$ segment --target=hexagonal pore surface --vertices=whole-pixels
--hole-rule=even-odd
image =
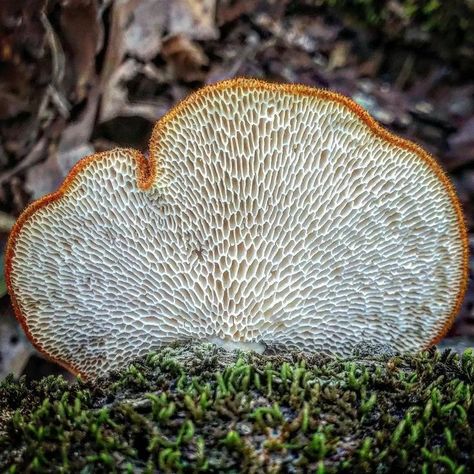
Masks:
[[[147,190],[140,187],[137,180],[137,159],[130,150],[115,150],[82,166],[62,194],[29,214],[14,238],[10,278],[15,300],[32,337],[44,351],[87,375],[96,375],[156,348],[162,342],[185,338],[284,343],[300,348],[323,350],[346,354],[361,340],[387,343],[402,351],[422,348],[447,322],[463,283],[463,248],[458,211],[447,187],[432,164],[414,151],[400,147],[373,131],[349,106],[312,90],[293,91],[287,88],[243,82],[207,89],[180,106],[156,127],[152,151],[157,177]]]

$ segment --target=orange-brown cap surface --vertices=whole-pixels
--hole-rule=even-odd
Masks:
[[[281,343],[298,348],[347,354],[361,341],[385,343],[400,351],[414,351],[428,346],[443,336],[460,307],[467,281],[467,239],[461,209],[451,183],[432,157],[415,144],[396,137],[378,126],[363,109],[344,96],[304,86],[271,84],[255,80],[237,79],[206,87],[183,101],[158,122],[152,134],[149,162],[134,150],[119,149],[85,158],[73,170],[58,191],[32,204],[20,217],[11,234],[7,250],[6,279],[18,319],[37,348],[75,372],[94,377],[150,351],[164,342],[190,338],[237,343]]]

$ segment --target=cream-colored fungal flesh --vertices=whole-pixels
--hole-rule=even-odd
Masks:
[[[385,343],[400,351],[414,351],[426,345],[447,321],[462,280],[463,249],[456,212],[447,191],[431,167],[418,156],[379,137],[349,108],[335,101],[283,91],[237,87],[212,88],[189,103],[163,125],[153,151],[159,176],[148,190],[138,188],[137,165],[131,151],[115,150],[85,166],[73,179],[65,195],[37,210],[27,219],[17,237],[12,261],[11,285],[31,335],[47,353],[87,375],[99,375],[167,342],[187,338],[261,344],[279,343],[306,350],[321,350],[347,355],[358,342]]]

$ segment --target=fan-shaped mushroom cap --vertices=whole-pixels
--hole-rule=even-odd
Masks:
[[[467,262],[466,232],[461,210],[451,184],[433,159],[424,150],[381,129],[357,104],[340,95],[303,86],[270,84],[241,78],[209,86],[190,96],[156,124],[151,141],[151,157],[149,163],[134,150],[118,149],[83,159],[73,170],[58,192],[32,204],[19,219],[9,240],[6,279],[20,320],[36,347],[75,371],[92,377],[115,368],[165,342],[188,338],[248,343],[283,343],[297,348],[349,354],[358,341],[385,342],[401,352],[425,348],[444,334],[458,309],[465,290]]]

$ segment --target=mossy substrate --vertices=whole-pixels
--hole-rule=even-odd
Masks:
[[[396,473],[474,473],[474,351],[468,350],[462,355],[434,350],[411,356],[399,356],[377,350],[360,350],[353,358],[341,359],[323,355],[288,352],[269,355],[229,352],[210,344],[176,344],[165,348],[108,377],[94,381],[69,383],[60,377],[49,377],[30,384],[9,379],[0,385],[0,472],[72,472],[89,473],[112,472],[229,472]]]

